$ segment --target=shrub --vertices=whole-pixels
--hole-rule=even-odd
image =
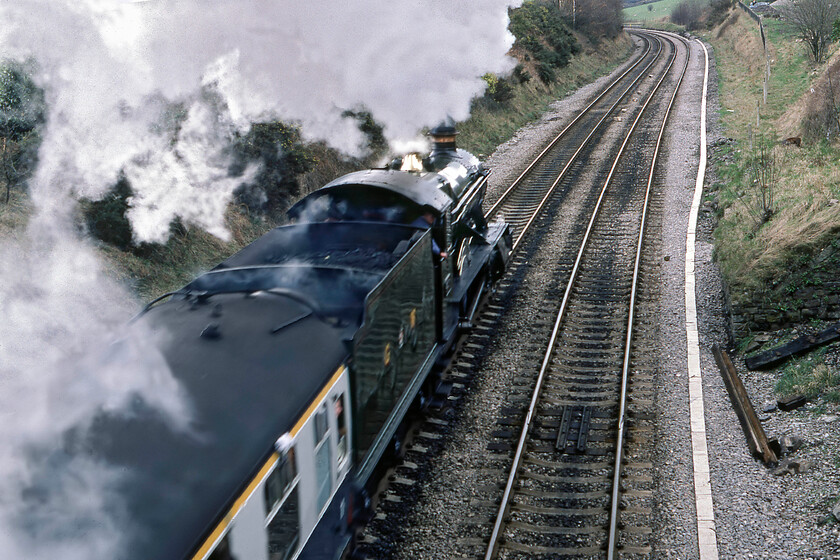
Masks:
[[[237,201],[245,206],[251,211],[269,214],[281,210],[286,207],[294,196],[298,194],[299,188],[296,177],[310,169],[315,163],[301,140],[299,128],[276,121],[272,122],[254,124],[246,134],[238,137],[233,146],[234,160],[231,170],[231,176],[241,174],[249,163],[256,161],[261,163],[261,167],[252,183],[242,186],[234,193]]]
[[[614,37],[620,34],[623,28],[623,0],[576,0],[576,16],[577,28],[595,38],[601,36]]]
[[[488,73],[483,76],[483,78],[487,85],[486,95],[499,104],[503,104],[509,101],[513,98],[514,94],[513,88],[507,80],[492,73]]]
[[[343,116],[353,118],[357,121],[359,129],[367,138],[366,142],[369,158],[377,159],[387,154],[388,148],[387,140],[385,139],[383,127],[375,121],[371,113],[365,110],[349,111],[343,111]]]
[[[90,234],[97,239],[124,250],[130,249],[132,244],[132,232],[131,225],[126,215],[128,208],[128,200],[133,193],[127,178],[121,177],[110,192],[98,201],[82,201],[82,211]]]
[[[525,59],[532,58],[537,62],[536,70],[541,79],[547,83],[554,80],[554,70],[567,65],[571,57],[580,51],[580,46],[575,38],[569,31],[558,4],[543,0],[535,0],[510,11],[510,21],[509,28],[516,38],[515,47],[522,51]]]
[[[703,13],[703,7],[695,0],[685,0],[674,7],[670,15],[670,20],[677,25],[683,25],[689,30],[697,29]]]

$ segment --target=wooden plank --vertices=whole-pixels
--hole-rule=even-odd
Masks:
[[[750,451],[752,455],[763,460],[764,464],[776,463],[778,459],[774,451],[770,448],[768,440],[752,405],[746,390],[737,373],[727,353],[714,344],[712,348],[713,353],[728,391],[732,403],[743,429]]]
[[[763,352],[751,357],[745,358],[745,364],[748,369],[754,370],[775,365],[795,355],[807,352],[819,346],[840,340],[840,322],[839,322],[816,334],[806,335],[801,336],[777,348]]]

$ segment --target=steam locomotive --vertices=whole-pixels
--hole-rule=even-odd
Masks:
[[[352,550],[354,524],[366,506],[364,490],[383,457],[393,451],[409,409],[432,401],[440,382],[439,368],[462,330],[469,327],[484,294],[505,271],[511,244],[508,224],[485,222],[482,209],[488,173],[474,156],[456,147],[454,127],[440,126],[432,130],[433,150],[425,159],[414,153],[397,159],[384,168],[350,173],[315,191],[289,210],[289,224],[276,228],[176,292],[150,305],[136,320],[166,341],[161,351],[194,410],[194,433],[175,433],[152,411],[138,410],[129,418],[105,418],[95,427],[98,458],[128,473],[123,491],[128,515],[136,529],[127,537],[126,558],[242,560],[335,559]]]

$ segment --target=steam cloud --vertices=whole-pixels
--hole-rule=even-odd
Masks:
[[[471,99],[484,91],[483,73],[510,71],[514,62],[505,56],[514,39],[507,30],[507,9],[518,0],[488,0],[478,7],[472,2],[447,0],[337,3],[322,0],[295,4],[283,2],[172,1],[118,2],[111,0],[20,0],[0,6],[4,30],[0,31],[0,47],[6,56],[35,59],[42,69],[37,81],[47,89],[49,119],[36,182],[40,204],[49,205],[57,187],[73,195],[99,197],[112,185],[121,171],[127,174],[137,195],[131,202],[135,237],[141,241],[165,241],[174,216],[224,237],[223,212],[233,190],[251,177],[226,178],[225,141],[257,120],[276,118],[300,123],[307,139],[322,139],[346,153],[359,154],[363,140],[354,120],[342,117],[344,110],[365,107],[384,128],[389,141],[410,141],[423,126],[433,125],[449,116],[457,120],[468,117]],[[165,109],[175,103],[187,112],[189,130],[173,134]]]
[[[236,188],[249,182],[256,170],[249,166],[240,176],[230,177],[229,141],[253,122],[275,118],[300,123],[306,139],[321,139],[350,155],[362,151],[362,138],[353,120],[342,117],[344,109],[369,109],[392,143],[413,141],[419,129],[447,118],[466,119],[472,98],[484,90],[481,74],[508,72],[514,63],[504,55],[514,40],[507,30],[507,9],[522,0],[487,0],[479,4],[462,0],[326,2],[227,1],[17,0],[0,4],[0,58],[35,61],[36,81],[45,91],[48,112],[36,172],[28,187],[35,210],[26,236],[0,244],[0,445],[0,556],[7,558],[118,558],[121,533],[129,530],[113,490],[121,474],[80,455],[55,458],[69,430],[84,430],[100,411],[119,411],[138,395],[165,414],[176,429],[187,429],[189,404],[180,397],[178,386],[148,339],[132,339],[101,353],[135,306],[127,292],[107,279],[92,249],[72,225],[75,199],[100,197],[124,174],[135,191],[129,215],[137,241],[165,241],[174,217],[225,238],[224,210]]]

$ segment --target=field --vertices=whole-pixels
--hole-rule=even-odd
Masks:
[[[658,1],[623,9],[625,22],[634,22],[658,20],[668,17],[672,11],[682,0],[660,0]]]

